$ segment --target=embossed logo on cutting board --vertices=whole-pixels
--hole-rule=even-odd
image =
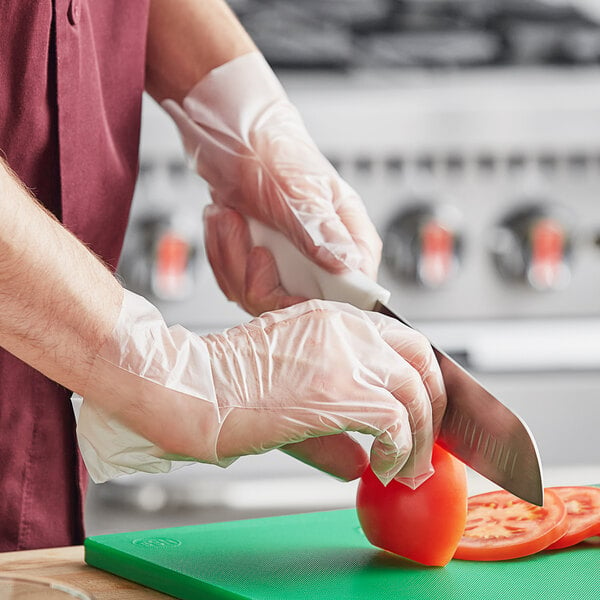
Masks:
[[[132,541],[132,544],[148,548],[161,548],[166,549],[179,546],[181,545],[181,541],[173,538],[163,537],[153,537],[149,538],[138,538]]]

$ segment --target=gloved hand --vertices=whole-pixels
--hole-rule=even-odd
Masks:
[[[431,448],[445,408],[445,394],[441,374],[429,343],[422,335],[392,319],[343,304],[314,300],[270,313],[221,333],[200,337],[177,325],[168,329],[157,309],[141,297],[126,291],[116,327],[94,362],[78,419],[78,436],[82,454],[93,479],[98,482],[132,471],[163,472],[172,469],[172,460],[190,460],[226,466],[242,455],[257,454],[277,447],[346,481],[360,476],[368,461],[362,446],[345,432],[355,431],[372,435],[371,465],[384,483],[399,475],[407,484],[415,486],[430,473]]]
[[[207,253],[217,280],[226,296],[254,315],[298,302],[301,298],[290,296],[280,285],[275,264],[269,252],[262,248],[253,248],[244,217],[251,216],[281,232],[317,264],[334,273],[357,268],[375,280],[381,254],[381,241],[358,195],[339,175],[318,149],[273,72],[260,53],[250,53],[214,69],[189,92],[181,107],[170,99],[161,103],[175,120],[182,135],[187,153],[192,157],[198,173],[208,182],[214,204],[207,207],[205,214],[205,237]]]

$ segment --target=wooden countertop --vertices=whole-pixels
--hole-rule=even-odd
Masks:
[[[107,573],[85,564],[83,546],[0,553],[0,574],[5,575],[43,578],[59,583],[72,586],[92,595],[97,600],[167,600],[171,597],[144,587]]]

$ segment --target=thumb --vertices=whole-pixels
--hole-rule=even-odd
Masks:
[[[308,438],[300,442],[284,446],[280,449],[287,454],[317,469],[327,473],[343,481],[351,481],[361,476],[368,464],[367,453],[360,444],[346,433],[341,433],[332,435],[312,438]]]

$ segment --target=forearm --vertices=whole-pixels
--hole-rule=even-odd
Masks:
[[[152,0],[149,21],[146,66],[146,89],[158,102],[169,98],[181,103],[187,92],[211,70],[239,56],[256,50],[255,45],[224,0]]]
[[[82,392],[95,355],[116,321],[122,297],[122,288],[107,268],[32,197],[0,159],[0,345],[7,350],[57,382],[75,391]]]

